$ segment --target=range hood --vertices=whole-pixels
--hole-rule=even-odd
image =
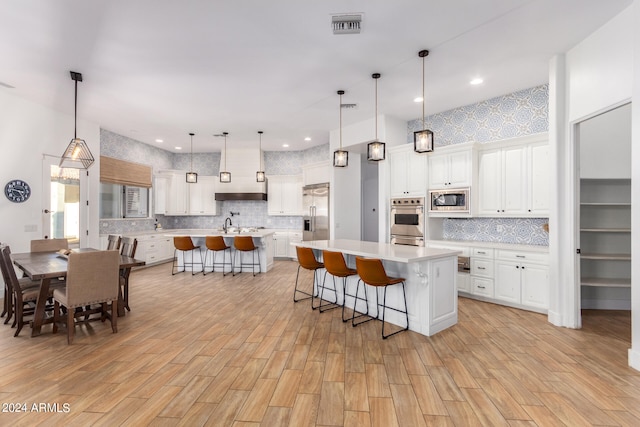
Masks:
[[[228,148],[226,155],[226,166],[225,163],[225,154],[223,149],[221,157],[220,170],[226,169],[231,175],[231,183],[222,183],[218,182],[216,186],[215,200],[219,201],[236,200],[267,200],[267,182],[256,182],[256,172],[260,165],[260,159],[262,152],[257,149]]]

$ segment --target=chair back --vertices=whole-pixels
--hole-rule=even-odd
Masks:
[[[123,237],[121,241],[121,245],[120,252],[121,255],[126,256],[133,258],[134,259],[137,247],[137,239],[133,237]]]
[[[194,245],[192,240],[190,236],[177,236],[175,237],[174,238],[174,243],[175,249],[183,251],[188,251],[192,250],[196,248]]]
[[[257,249],[253,242],[253,238],[250,236],[236,236],[234,239],[234,245],[237,250],[244,251],[251,251]]]
[[[120,248],[121,241],[121,237],[117,235],[109,235],[108,238],[108,242],[106,250],[119,250]]]
[[[362,281],[371,286],[380,286],[389,284],[391,281],[387,275],[381,260],[379,259],[368,259],[360,257],[356,257],[356,270]]]
[[[0,251],[0,267],[2,274],[3,279],[7,287],[9,292],[22,292],[22,289],[11,260],[11,252],[9,246],[3,246]]]
[[[31,240],[31,252],[53,252],[57,251],[61,249],[69,249],[68,240],[63,238],[58,238],[54,239],[39,239]]]
[[[296,250],[298,261],[301,267],[311,270],[315,270],[323,267],[323,264],[317,261],[314,254],[312,249],[307,247],[302,247],[296,246]]]
[[[205,240],[205,244],[207,248],[207,249],[211,250],[216,251],[224,250],[230,248],[226,244],[223,237],[221,236],[206,236]]]
[[[331,275],[341,277],[355,274],[355,272],[347,267],[343,254],[339,252],[324,250],[323,253],[323,259],[324,265],[326,269]]]
[[[119,268],[120,256],[117,251],[93,251],[78,253],[74,252],[69,255],[68,262],[66,289],[67,307],[71,308],[90,304],[117,300],[119,291]]]

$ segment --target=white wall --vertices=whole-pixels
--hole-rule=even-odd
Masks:
[[[550,132],[556,163],[557,188],[554,199],[565,208],[557,208],[551,213],[550,226],[555,228],[550,237],[550,252],[553,262],[551,275],[552,289],[550,308],[550,320],[559,325],[574,327],[579,325],[579,302],[576,296],[578,289],[574,267],[576,263],[575,244],[576,218],[573,214],[576,201],[575,192],[576,177],[575,166],[576,153],[572,142],[574,128],[578,122],[623,104],[633,98],[639,103],[638,86],[640,79],[633,74],[634,52],[636,65],[638,60],[640,21],[639,0],[632,5],[566,53],[566,71],[564,78],[557,72],[562,69],[563,56],[556,57],[551,65],[551,77],[558,77],[553,90],[554,98],[550,100],[551,112]],[[640,273],[637,261],[632,270],[632,299],[632,349],[629,354],[630,365],[640,370],[640,319],[638,294],[640,289]],[[636,186],[632,190],[632,230],[640,225],[640,198],[633,196],[638,194],[638,173],[634,172]],[[637,111],[632,105],[633,146],[638,147],[640,123]],[[640,156],[633,148],[632,171],[640,170]],[[631,252],[636,257],[640,246],[637,238]],[[552,320],[552,309],[558,310]],[[634,82],[636,93],[632,93]]]
[[[74,129],[73,117],[33,103],[10,93],[11,89],[0,88],[0,147],[4,148],[0,162],[0,183],[3,189],[6,182],[12,179],[21,179],[29,183],[32,189],[32,195],[28,201],[20,204],[11,203],[4,196],[0,197],[0,241],[8,243],[14,253],[28,251],[30,239],[42,238],[43,181],[42,162],[43,153],[60,156],[72,138]],[[81,246],[95,246],[99,245],[98,232],[99,156],[99,125],[78,119],[78,136],[86,140],[96,160],[90,171],[89,187],[88,192],[90,206],[96,209],[89,209],[88,226],[90,233],[88,237],[81,233]],[[34,226],[37,231],[24,230]]]
[[[632,255],[637,260],[632,265],[632,347],[629,351],[629,365],[640,371],[640,263],[637,258],[640,254],[640,240],[637,236],[640,229],[640,0],[635,0],[633,6],[633,21],[634,67],[635,71],[633,84],[632,125],[632,231]]]

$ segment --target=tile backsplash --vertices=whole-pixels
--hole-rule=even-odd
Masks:
[[[443,220],[443,240],[450,240],[477,241],[487,242],[532,245],[548,246],[549,242],[549,237],[547,232],[543,230],[543,225],[549,222],[547,218],[471,218],[467,219],[452,218]]]

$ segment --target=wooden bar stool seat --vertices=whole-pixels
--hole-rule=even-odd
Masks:
[[[342,314],[342,321],[345,322],[349,320],[344,318],[346,298],[348,296],[355,298],[355,295],[347,294],[346,283],[348,277],[357,275],[357,271],[347,267],[343,254],[339,252],[324,250],[323,253],[323,259],[326,270],[326,272],[332,276],[334,288],[333,289],[336,295],[336,300],[334,304],[327,304],[333,306],[325,309],[329,309],[337,307],[337,289],[335,283],[335,278],[337,277],[342,278],[343,289]],[[321,302],[320,311],[323,311],[322,307],[323,293],[325,288],[323,279],[323,284],[320,298]]]
[[[243,266],[252,266],[252,272],[254,277],[256,276],[255,267],[257,264],[258,268],[258,273],[261,272],[259,256],[259,248],[255,245],[251,236],[234,236],[234,243],[235,253],[239,254],[240,262],[239,266],[240,270],[239,273],[241,273],[243,269]],[[248,252],[252,252],[252,263],[243,263],[242,254]],[[237,255],[234,255],[234,259],[232,261],[232,275],[236,276],[235,275],[235,268],[236,264],[235,259]],[[259,257],[256,263],[256,255]]]
[[[367,285],[374,287],[376,292],[376,316],[357,323],[354,322],[355,317],[355,301],[354,304],[354,310],[352,318],[352,325],[354,326],[375,319],[382,320],[382,338],[385,339],[400,332],[407,330],[409,327],[409,322],[404,278],[396,278],[387,276],[385,269],[380,259],[368,259],[360,257],[356,257],[356,268],[357,272],[360,277],[356,290],[356,300],[358,295],[360,285],[360,281]],[[406,327],[389,334],[385,335],[385,313],[387,308],[406,315]],[[386,305],[386,296],[388,287],[394,285],[402,284],[402,291],[404,302],[404,310]],[[382,305],[379,302],[378,288],[384,288],[383,299]],[[379,319],[379,308],[382,307],[382,319]],[[365,285],[365,300],[367,299]],[[368,300],[367,302],[367,314],[368,312]]]
[[[222,266],[222,272],[224,277],[226,275],[225,270],[225,266],[229,265],[232,270],[232,260],[231,247],[227,245],[222,236],[206,236],[205,241],[206,250],[205,255],[203,273],[206,275],[206,269],[207,261],[209,253],[212,253],[212,268],[211,272],[215,272],[215,265]],[[216,263],[215,259],[216,253],[222,251],[222,257],[223,259],[221,263],[220,262]],[[229,255],[229,261],[227,264],[225,255],[228,251]]]
[[[202,255],[200,250],[200,246],[195,246],[190,236],[176,236],[174,239],[174,256],[172,270],[172,275],[186,271],[186,266],[190,264],[192,271],[192,275],[203,271],[204,267],[204,264],[202,260]],[[183,269],[178,271],[177,258],[177,253],[180,251],[183,255]],[[196,251],[200,257],[200,263],[194,261],[194,251]],[[191,261],[187,262],[186,254],[188,251],[191,255]],[[198,272],[193,267],[197,264],[201,264],[201,268]]]
[[[319,269],[325,268],[323,263],[317,261],[311,248],[295,246],[299,265],[298,266],[294,291],[293,301],[296,302],[308,299],[311,299],[311,306],[314,310],[319,307],[314,306],[313,298],[318,297],[318,280],[317,273]],[[301,268],[308,270],[313,271],[313,280],[311,292],[304,291],[298,288],[298,284],[300,269]],[[308,296],[301,298],[297,298],[298,293]]]

